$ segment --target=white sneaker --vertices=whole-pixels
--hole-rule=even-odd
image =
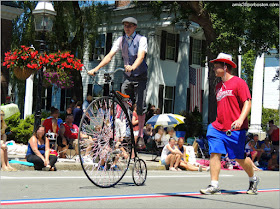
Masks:
[[[206,169],[207,173],[208,172],[210,171],[210,167],[209,165]]]
[[[94,164],[93,163],[92,159],[88,156],[86,156],[83,158],[83,162],[86,163],[90,164],[90,163]]]
[[[80,162],[80,158],[77,154],[74,159],[75,159],[76,162]]]
[[[260,166],[258,161],[256,161],[254,162],[255,166],[259,167]]]
[[[175,169],[178,171],[183,171],[178,167]]]
[[[178,171],[173,167],[169,167],[169,171]]]
[[[200,172],[202,172],[202,166],[200,164],[198,170]]]

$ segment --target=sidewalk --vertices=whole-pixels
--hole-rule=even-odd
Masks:
[[[156,156],[154,155],[141,153],[137,155],[146,162],[147,168],[149,170],[165,170],[165,166],[159,163],[160,157],[157,157],[156,161],[152,161],[152,159]],[[74,160],[62,159],[58,159],[58,161],[56,164],[57,171],[58,170],[82,170],[82,168],[80,162],[75,162]],[[21,171],[28,170],[34,170],[34,167],[23,165],[16,163],[12,163],[11,166]],[[9,160],[26,161],[24,155],[8,155]],[[130,169],[132,168],[133,164],[130,164]]]

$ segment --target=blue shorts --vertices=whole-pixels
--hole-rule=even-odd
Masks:
[[[206,136],[208,140],[209,148],[209,154],[213,153],[226,154],[228,153],[228,157],[231,159],[245,159],[245,152],[246,130],[244,130],[232,131],[232,135],[227,137],[226,132],[220,131],[216,129],[210,124],[208,127],[207,134]]]

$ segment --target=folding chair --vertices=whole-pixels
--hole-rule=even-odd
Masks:
[[[202,138],[201,139],[199,138],[195,138],[195,140],[198,145],[198,149],[201,154],[201,155],[203,159],[205,164],[206,157],[206,155],[208,159],[209,155],[209,149],[208,144],[206,139]]]

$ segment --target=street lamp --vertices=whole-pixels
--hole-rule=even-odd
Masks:
[[[50,32],[52,29],[54,17],[56,16],[56,12],[53,7],[52,3],[45,1],[40,1],[32,12],[34,16],[35,22],[35,31],[42,32],[42,34],[40,42],[40,54],[43,54],[45,50],[45,34],[46,32]],[[41,123],[41,99],[42,83],[43,71],[43,67],[39,70],[38,75],[37,95],[36,102],[36,109],[34,127],[34,131]]]

